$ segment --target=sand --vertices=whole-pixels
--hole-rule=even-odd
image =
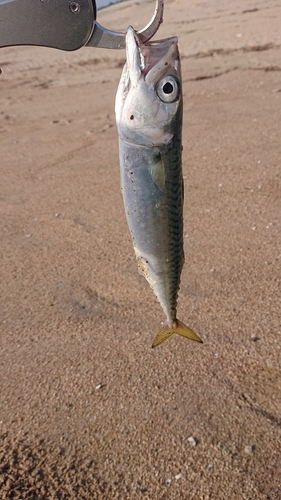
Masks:
[[[184,102],[183,167],[185,182],[185,262],[179,299],[179,317],[203,338],[203,346],[174,336],[153,351],[150,345],[164,317],[151,289],[138,272],[126,223],[119,186],[118,150],[114,111],[114,99],[125,56],[124,52],[84,48],[72,54],[45,48],[15,47],[0,50],[0,102],[1,174],[0,363],[0,500],[49,500],[53,499],[90,500],[139,499],[162,500],[277,500],[281,498],[281,367],[280,280],[281,34],[281,4],[275,0],[194,1],[178,0],[166,3],[165,16],[157,38],[178,35],[182,61]],[[152,16],[153,2],[128,2],[99,11],[98,22],[112,29],[142,28]]]

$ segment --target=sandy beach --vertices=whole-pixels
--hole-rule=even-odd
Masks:
[[[119,185],[119,164],[114,102],[126,52],[87,48],[70,53],[39,47],[11,47],[0,50],[0,159],[0,229],[0,500],[279,500],[281,496],[281,330],[280,284],[281,266],[280,194],[281,184],[281,2],[274,0],[175,0],[165,2],[164,19],[156,38],[178,35],[181,56],[184,100],[183,167],[185,186],[184,226],[185,260],[179,297],[178,317],[202,337],[203,345],[174,336],[153,351],[150,345],[165,317],[147,282],[139,276],[125,216]],[[130,23],[137,30],[146,25],[153,13],[154,1],[128,1],[100,10],[97,21],[108,28],[125,30]]]

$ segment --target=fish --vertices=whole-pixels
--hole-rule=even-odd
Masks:
[[[177,334],[195,341],[202,342],[199,336],[177,318],[177,301],[180,284],[180,278],[184,261],[183,236],[183,203],[184,193],[182,169],[182,117],[183,113],[180,62],[177,37],[172,37],[157,41],[143,42],[130,25],[126,33],[126,62],[122,73],[115,100],[115,110],[119,144],[120,176],[121,189],[127,221],[137,261],[138,271],[149,282],[167,318],[152,343],[152,347],[159,345],[173,334]]]

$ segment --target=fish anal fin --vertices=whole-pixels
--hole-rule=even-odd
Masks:
[[[135,251],[136,255],[138,270],[139,274],[143,276],[144,277],[148,280],[149,278],[149,274],[148,265],[147,267],[148,262],[145,261],[143,257],[142,257],[136,252]]]
[[[189,339],[195,341],[202,343],[202,341],[196,333],[195,333],[188,327],[183,323],[177,319],[173,322],[173,323],[172,327],[171,327],[164,325],[160,330],[156,336],[153,342],[152,347],[153,348],[157,346],[163,342],[173,334],[177,334]]]

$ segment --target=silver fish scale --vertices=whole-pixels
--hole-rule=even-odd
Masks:
[[[123,196],[127,220],[138,263],[139,271],[148,281],[152,287],[169,320],[173,322],[176,318],[177,297],[180,283],[180,277],[184,261],[183,242],[183,186],[181,162],[181,122],[180,115],[181,111],[180,106],[175,117],[175,134],[172,140],[167,146],[155,147],[150,148],[126,142],[120,138],[119,143],[121,170],[121,188]],[[153,168],[158,161],[162,161],[165,174],[165,181],[162,187],[153,176]]]

